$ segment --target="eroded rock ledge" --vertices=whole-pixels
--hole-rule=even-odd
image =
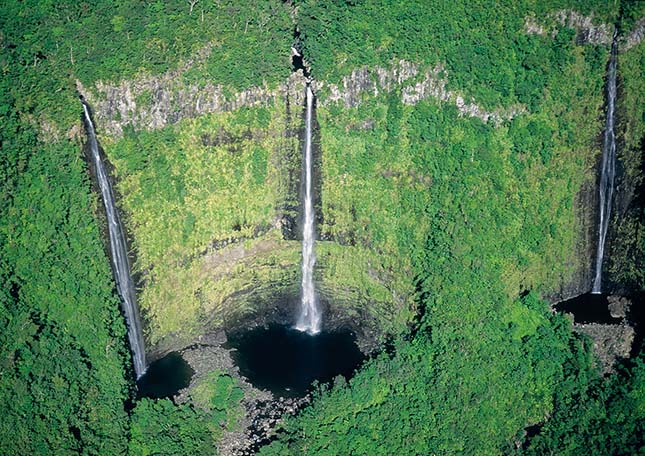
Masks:
[[[102,134],[117,138],[122,136],[124,127],[130,126],[135,130],[155,130],[176,123],[185,118],[192,118],[209,113],[233,111],[245,106],[265,106],[280,98],[288,97],[293,104],[303,104],[305,79],[301,72],[293,73],[284,83],[273,89],[264,84],[227,96],[224,86],[210,83],[202,84],[188,83],[183,79],[181,71],[171,71],[158,76],[147,76],[133,80],[126,80],[114,85],[99,81],[92,90],[88,90],[77,80],[77,90],[84,95],[93,108]]]
[[[612,43],[614,27],[612,25],[604,23],[594,24],[594,15],[586,16],[574,10],[559,10],[549,14],[543,18],[537,18],[534,16],[528,16],[525,18],[524,29],[527,34],[535,34],[555,38],[559,32],[560,27],[568,27],[576,30],[578,35],[577,39],[580,44],[609,45]]]
[[[638,20],[634,28],[628,35],[624,37],[620,49],[623,52],[627,51],[641,43],[645,37],[645,17]]]
[[[189,66],[156,76],[150,75],[132,80],[124,80],[115,84],[97,82],[93,88],[86,88],[77,80],[77,89],[88,101],[93,108],[98,129],[102,134],[115,138],[121,137],[125,127],[132,127],[135,131],[160,129],[186,118],[191,118],[210,113],[234,111],[242,107],[266,106],[279,99],[287,98],[290,104],[296,106],[303,104],[306,79],[301,71],[295,72],[285,81],[273,89],[266,84],[228,95],[225,86],[210,83],[202,84],[186,82],[182,74]],[[525,107],[518,105],[507,109],[487,110],[471,98],[446,88],[448,84],[447,73],[442,65],[423,69],[414,63],[399,59],[387,68],[377,67],[373,68],[363,67],[354,70],[344,78],[340,86],[323,81],[313,81],[320,105],[342,102],[348,107],[357,107],[363,96],[383,94],[400,87],[403,104],[413,105],[424,99],[435,98],[441,102],[455,105],[462,115],[478,118],[485,122],[500,123],[526,111]]]
[[[396,61],[388,68],[376,67],[372,69],[368,67],[362,67],[355,70],[348,76],[343,78],[341,88],[334,84],[322,83],[316,84],[319,90],[329,90],[329,95],[321,100],[321,105],[337,102],[342,102],[348,108],[355,107],[360,104],[362,94],[377,96],[381,93],[387,93],[398,87],[401,91],[402,103],[409,105],[414,105],[427,98],[433,98],[447,104],[454,104],[462,116],[479,118],[484,122],[492,121],[496,125],[517,115],[527,112],[525,107],[518,105],[505,109],[487,110],[472,99],[466,100],[462,94],[447,89],[448,81],[447,72],[441,64],[422,71],[417,64],[403,60]]]

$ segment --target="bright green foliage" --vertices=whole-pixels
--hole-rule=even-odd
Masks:
[[[464,91],[486,106],[508,105],[518,100],[525,104],[541,96],[541,90],[546,82],[545,74],[566,63],[567,54],[547,47],[526,52],[525,48],[542,38],[522,35],[525,16],[530,14],[545,21],[548,13],[562,9],[573,9],[584,14],[594,13],[595,21],[612,23],[618,12],[618,1],[561,0],[533,2],[497,1],[493,8],[489,1],[460,0],[456,1],[399,0],[387,1],[367,0],[326,2],[314,0],[305,0],[299,7],[298,23],[302,34],[306,57],[311,63],[313,76],[318,79],[335,81],[361,65],[388,67],[393,60],[404,59],[417,63],[429,65],[444,64],[454,88]],[[568,43],[572,35],[570,31],[557,36],[556,43]]]
[[[200,328],[205,315],[213,327],[233,312],[243,313],[248,310],[243,302],[236,302],[235,308],[226,308],[225,303],[229,295],[249,287],[266,286],[267,282],[289,287],[294,283],[298,258],[297,245],[281,241],[281,234],[272,228],[278,210],[290,202],[289,181],[292,151],[297,150],[296,139],[285,137],[281,132],[289,120],[283,103],[277,101],[274,105],[258,109],[243,108],[234,112],[208,115],[154,132],[130,132],[122,139],[106,146],[119,180],[118,191],[125,196],[121,200],[132,233],[137,254],[136,270],[145,273],[146,287],[140,297],[140,306],[148,322],[149,341],[155,343],[169,334],[189,335]],[[211,257],[210,243],[231,240],[250,239],[242,245],[237,245]]]
[[[552,316],[544,304],[530,294],[519,306],[530,306],[543,319],[534,334],[523,338],[522,343],[514,343],[512,326],[486,327],[488,334],[492,333],[501,338],[492,342],[489,336],[481,336],[493,348],[480,347],[486,354],[469,353],[469,342],[464,341],[451,347],[455,355],[439,352],[434,332],[428,336],[419,334],[413,342],[399,343],[394,357],[381,356],[371,361],[347,384],[338,380],[332,389],[320,392],[313,406],[285,424],[286,431],[275,444],[262,450],[261,454],[340,454],[409,455],[434,453],[443,454],[495,454],[527,422],[541,420],[549,406],[555,385],[563,379],[563,367],[574,357],[569,350],[580,345],[571,334],[568,322],[560,316]]]
[[[182,76],[191,80],[215,82],[235,91],[253,85],[274,85],[288,76],[292,23],[287,6],[278,1],[261,3],[232,1],[198,2],[191,14],[189,2],[133,2],[9,1],[0,6],[0,303],[0,406],[3,411],[0,427],[0,453],[9,455],[122,454],[127,452],[128,418],[124,405],[133,392],[125,376],[130,370],[124,324],[95,215],[100,219],[102,208],[97,196],[91,194],[87,170],[77,141],[68,140],[65,133],[78,123],[82,110],[73,87],[76,79],[89,87],[101,79],[114,81],[186,66],[196,53],[205,56]],[[159,427],[191,415],[166,401],[165,406],[141,405],[135,417],[135,431],[144,428],[140,415],[157,413]],[[212,441],[193,431],[169,438],[170,442],[186,438],[177,448],[203,449],[205,454],[213,454]],[[180,222],[188,240],[194,227],[189,214]],[[259,181],[265,170],[261,166],[251,169],[249,174]],[[259,149],[257,163],[267,165]]]
[[[644,362],[604,385],[595,378],[588,345],[571,333],[569,320],[552,314],[532,289],[545,294],[570,278],[583,260],[575,255],[579,222],[574,211],[574,196],[593,172],[602,120],[603,78],[608,48],[574,45],[575,31],[560,27],[555,37],[524,34],[524,17],[544,18],[557,9],[573,8],[599,22],[614,22],[619,10],[617,1],[486,2],[482,1],[307,1],[295,5],[305,53],[315,78],[336,83],[360,65],[387,67],[403,58],[425,69],[442,64],[449,88],[489,110],[521,104],[527,111],[498,126],[460,115],[454,106],[429,97],[413,106],[400,104],[400,90],[363,96],[358,107],[347,109],[319,98],[323,224],[317,228],[333,242],[320,242],[318,279],[341,287],[361,307],[374,296],[374,314],[391,321],[394,334],[411,318],[409,303],[399,296],[415,290],[419,313],[416,333],[396,340],[393,353],[376,356],[351,380],[320,391],[311,406],[285,423],[284,432],[262,454],[511,454],[526,425],[546,422],[541,433],[527,444],[529,454],[612,454],[642,451]],[[0,9],[0,328],[0,454],[212,454],[223,429],[235,428],[240,412],[241,388],[226,374],[214,373],[192,392],[197,407],[147,400],[136,402],[129,420],[124,405],[128,397],[126,334],[95,218],[102,206],[92,195],[78,144],[64,138],[81,113],[73,88],[76,78],[91,90],[99,80],[117,81],[176,70],[187,83],[223,85],[227,92],[264,84],[272,88],[288,76],[292,26],[289,3],[237,1],[191,2],[59,2],[5,1]],[[154,340],[183,329],[199,331],[198,322],[226,316],[224,299],[236,291],[262,293],[279,283],[287,293],[297,281],[298,242],[282,240],[274,223],[281,210],[294,215],[293,181],[285,176],[299,170],[297,141],[285,105],[276,104],[188,120],[154,133],[129,132],[118,142],[102,138],[117,173],[122,201],[138,255],[137,270],[148,275],[142,301]],[[621,56],[625,151],[637,150],[642,139],[642,44]],[[634,241],[622,250],[626,261],[613,270],[626,282],[642,284],[642,219],[638,213],[621,233]],[[217,251],[209,251],[209,243],[233,237],[257,237]],[[641,11],[630,2],[622,29],[631,30]],[[252,312],[253,302],[239,299],[240,312]],[[144,105],[153,94],[144,92],[136,101]]]
[[[211,53],[184,76],[190,80],[217,83],[235,89],[281,81],[288,75],[292,25],[287,6],[276,0],[260,2],[232,0],[198,1],[190,14],[190,2],[182,1],[121,2],[107,1],[80,2],[66,0],[56,2],[32,0],[25,2],[12,0],[3,2],[0,13],[0,25],[3,53],[0,62],[4,74],[25,68],[13,90],[21,93],[19,112],[31,111],[66,129],[78,116],[78,105],[73,82],[78,79],[88,87],[98,80],[116,81],[147,73],[158,74],[190,62],[198,51],[209,48]]]
[[[138,401],[131,415],[131,433],[128,451],[132,455],[215,455],[215,443],[221,436],[223,431],[234,429],[243,412],[240,403],[244,395],[242,390],[232,377],[219,371],[215,371],[200,379],[191,392],[191,400],[195,405],[184,404],[175,406],[169,399],[158,400],[142,399]]]
[[[210,373],[204,378],[200,379],[198,383],[191,390],[191,400],[198,406],[210,412],[213,423],[219,427],[231,429],[236,427],[237,422],[243,413],[240,403],[244,396],[243,390],[231,376],[220,371],[215,371]]]
[[[497,454],[508,450],[526,425],[543,422],[553,410],[553,398],[562,382],[577,382],[594,377],[589,352],[571,332],[569,320],[552,315],[534,292],[517,299],[527,288],[546,293],[569,279],[574,271],[587,266],[576,252],[580,231],[573,199],[587,179],[594,180],[593,167],[599,151],[594,143],[602,127],[603,78],[608,48],[575,45],[573,31],[563,30],[555,38],[523,34],[523,17],[547,12],[514,2],[498,6],[452,3],[414,8],[411,1],[385,7],[366,1],[357,6],[307,2],[302,7],[303,21],[316,17],[305,30],[305,42],[319,79],[339,78],[356,66],[347,63],[387,66],[393,56],[424,64],[444,63],[452,89],[492,110],[519,101],[529,111],[497,126],[460,115],[454,106],[429,97],[413,106],[401,105],[397,94],[362,95],[360,106],[350,109],[322,101],[318,109],[323,155],[323,232],[383,252],[385,257],[408,258],[421,304],[421,329],[411,341],[400,341],[392,359],[384,356],[372,361],[347,384],[340,383],[321,393],[310,409],[288,422],[279,441],[264,450],[265,454]]]
[[[143,272],[146,285],[138,301],[147,320],[148,339],[153,345],[167,336],[189,338],[202,330],[205,319],[211,328],[221,324],[226,318],[237,317],[259,309],[263,300],[269,301],[275,294],[298,295],[300,242],[283,240],[281,231],[275,228],[275,220],[286,214],[297,218],[298,190],[294,180],[300,177],[301,159],[297,137],[284,135],[283,129],[300,127],[300,117],[291,116],[283,100],[277,100],[267,107],[247,108],[189,119],[155,132],[127,132],[125,137],[113,143],[108,139],[103,143],[115,168],[121,200],[137,253],[136,271]],[[404,272],[411,268],[407,260],[379,255],[370,249],[340,245],[336,242],[320,242],[316,275],[320,291],[338,306],[356,314],[366,307],[379,329],[398,333],[410,319],[412,286]],[[209,245],[229,239],[246,241],[213,252]],[[401,297],[393,305],[393,293]],[[336,214],[326,210],[331,218]]]
[[[138,401],[131,418],[131,432],[128,453],[134,456],[163,455],[211,455],[215,453],[212,435],[214,429],[205,413],[188,405],[177,406],[167,399],[157,400],[143,399]]]

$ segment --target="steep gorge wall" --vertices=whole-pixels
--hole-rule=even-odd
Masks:
[[[305,80],[300,71],[275,88],[255,88],[225,97],[221,88],[185,86],[178,72],[108,86],[99,82],[92,91],[79,84],[79,91],[96,106],[97,127],[109,156],[113,160],[137,253],[136,269],[142,278],[141,302],[153,358],[170,349],[188,345],[201,334],[242,325],[251,326],[271,321],[291,322],[299,293],[300,243],[298,237],[302,125]],[[401,281],[388,281],[374,261],[377,253],[353,252],[351,247],[327,241],[318,246],[319,258],[316,279],[325,309],[327,329],[344,326],[357,328],[365,345],[381,338],[384,332],[400,332],[409,319],[411,289]]]
[[[171,131],[175,147],[200,150],[201,161],[209,151],[227,150],[229,155],[213,155],[226,169],[229,158],[260,145],[268,154],[266,173],[255,191],[270,193],[266,208],[249,214],[232,207],[238,220],[217,220],[220,216],[196,209],[182,221],[195,216],[200,235],[186,246],[172,247],[167,253],[180,266],[167,266],[176,272],[159,276],[160,267],[150,258],[138,266],[147,278],[149,336],[155,344],[166,338],[184,343],[199,333],[221,326],[226,321],[251,322],[265,311],[285,319],[284,309],[271,309],[271,301],[292,299],[297,295],[298,253],[297,231],[300,148],[297,139],[301,123],[305,79],[300,71],[274,87],[265,84],[236,93],[215,84],[190,82],[181,69],[158,76],[148,76],[115,84],[98,83],[93,87],[77,87],[96,108],[98,128],[109,148],[123,149],[123,142],[132,142],[127,148],[137,147],[131,140]],[[385,239],[375,240],[372,230],[384,230],[356,212],[356,207],[338,205],[333,192],[347,185],[341,181],[326,181],[330,176],[325,156],[343,144],[330,142],[330,126],[341,128],[340,137],[368,138],[389,122],[376,116],[396,99],[409,114],[429,104],[456,111],[460,122],[479,121],[493,129],[505,131],[513,120],[534,116],[526,106],[520,104],[492,109],[449,86],[450,75],[442,65],[427,66],[397,59],[388,66],[360,67],[350,71],[340,83],[313,81],[327,136],[321,139],[321,215],[318,280],[323,299],[338,322],[356,320],[374,319],[369,326],[398,332],[413,316],[414,283],[409,277],[412,267],[399,248],[393,248],[392,227],[385,229]],[[559,266],[541,286],[549,298],[556,301],[589,291],[596,239],[595,226],[597,195],[593,171],[586,169],[573,204],[575,241],[556,255],[560,255]],[[401,185],[432,193],[433,178],[430,172],[407,165],[403,162],[383,166],[373,178],[389,180],[395,184],[389,191],[394,199],[381,202],[388,207],[406,194],[395,189]],[[136,220],[139,208],[133,202],[138,191],[125,153],[114,152],[117,173],[125,179],[121,189],[129,199],[126,209]],[[579,28],[586,39],[577,43],[603,44],[609,30],[603,26],[587,31],[590,22],[571,15],[553,18],[554,22]],[[269,126],[244,130],[242,112],[263,113],[269,111]],[[140,214],[133,230],[142,250],[142,240],[168,228],[151,227]],[[176,302],[189,309],[190,325],[169,324],[177,314],[176,306],[170,305],[170,311],[155,303]],[[167,294],[173,288],[160,283],[184,283],[184,292]],[[399,224],[400,218],[394,212],[378,223]],[[530,278],[513,279],[519,288],[533,285]],[[339,126],[332,119],[341,108],[351,115],[338,117]],[[238,173],[245,166],[238,160],[235,168],[221,171]],[[206,187],[194,190],[204,194],[219,189]],[[214,224],[225,223],[208,234],[208,223]],[[528,25],[527,33],[543,33]],[[414,242],[424,242],[419,230]],[[172,173],[195,173],[195,169]],[[138,180],[146,175],[138,170]],[[363,112],[357,117],[350,113]]]

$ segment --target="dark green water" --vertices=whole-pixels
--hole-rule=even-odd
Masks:
[[[366,358],[357,347],[354,335],[350,332],[322,332],[313,336],[282,325],[272,325],[228,336],[229,346],[234,349],[233,357],[240,370],[241,374],[257,387],[268,390],[279,396],[295,397],[304,395],[311,387],[312,382],[317,381],[321,383],[328,382],[338,375],[350,378],[354,371]]]
[[[137,383],[139,397],[160,398],[169,398],[188,386],[194,373],[192,369],[178,352],[171,352],[164,357],[150,364],[145,373],[140,378]]]

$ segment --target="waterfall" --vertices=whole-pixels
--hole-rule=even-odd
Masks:
[[[108,225],[112,267],[119,295],[120,295],[128,329],[128,336],[133,360],[134,368],[137,379],[145,372],[146,368],[145,352],[134,286],[130,273],[130,267],[127,252],[127,247],[123,228],[116,209],[114,194],[109,181],[106,170],[100,156],[97,140],[88,105],[81,99],[84,111],[84,116],[93,162],[105,209]]]
[[[295,328],[300,331],[305,331],[311,335],[319,333],[321,324],[321,314],[316,296],[313,279],[313,271],[316,259],[314,249],[314,216],[312,180],[313,169],[312,146],[313,93],[309,84],[307,84],[306,93],[307,108],[306,113],[306,132],[304,156],[305,175],[304,208],[305,206],[304,217],[302,251],[302,273],[300,314]]]
[[[617,53],[617,36],[615,32],[612,46],[607,78],[607,102],[606,123],[604,135],[599,192],[600,215],[599,219],[598,240],[594,282],[593,281],[592,293],[601,293],[602,268],[606,237],[609,224],[614,186],[616,151],[616,147],[614,127],[614,118],[616,91]]]

